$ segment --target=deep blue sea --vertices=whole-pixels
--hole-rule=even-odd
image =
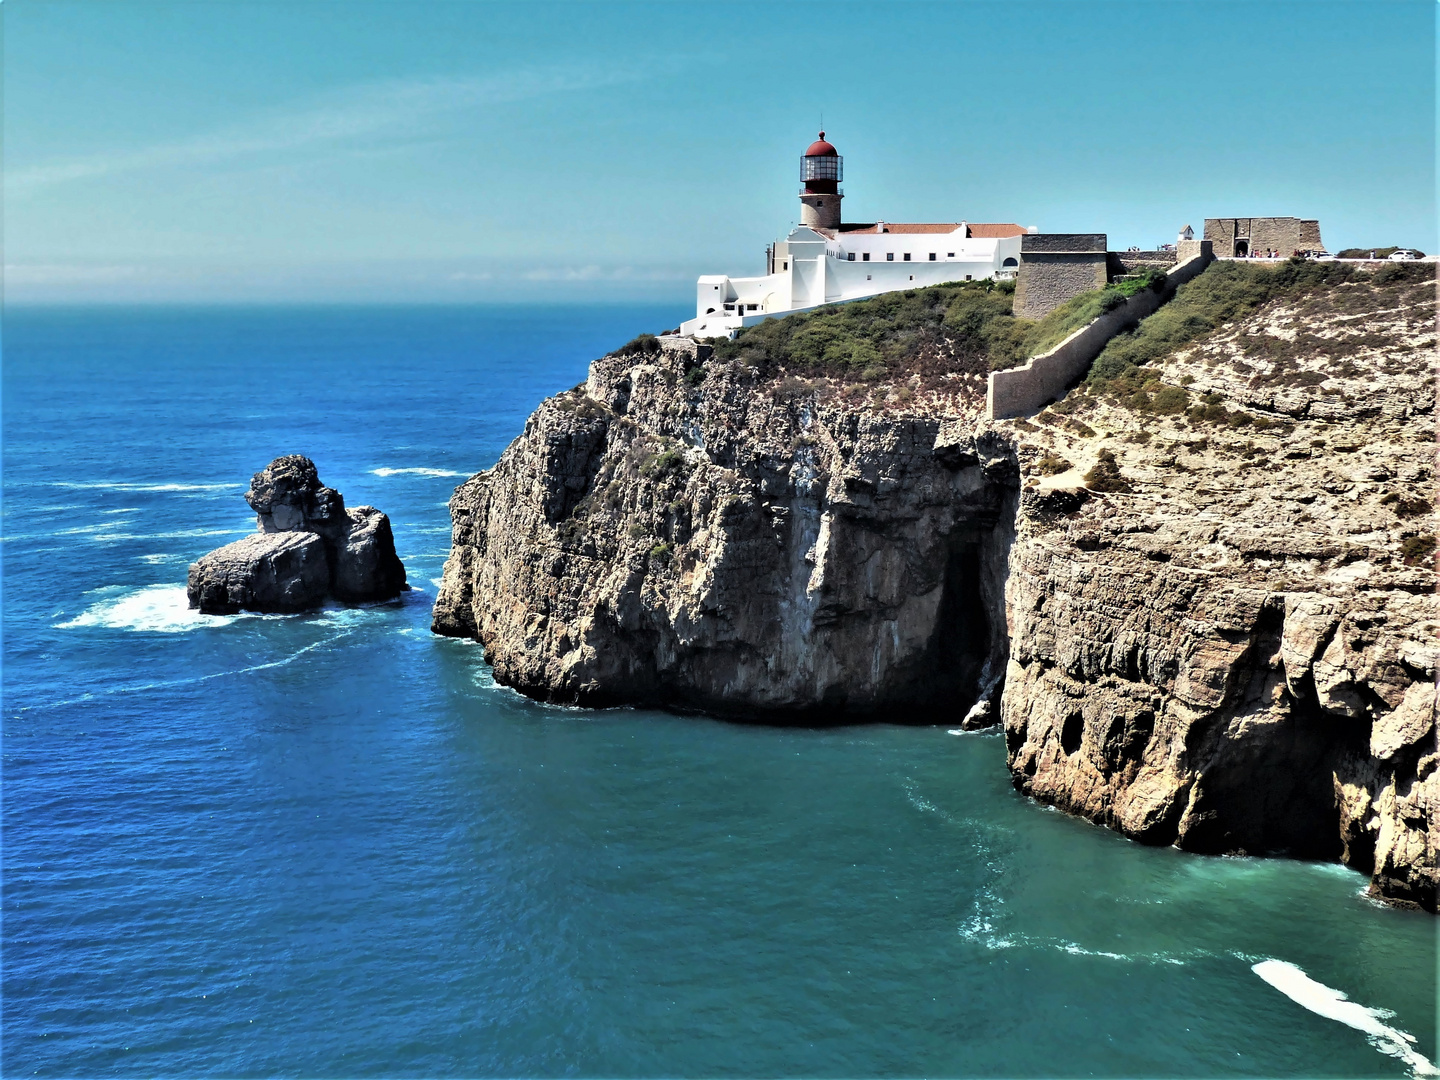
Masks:
[[[477,645],[431,636],[428,612],[449,542],[446,499],[462,477],[492,464],[540,398],[583,380],[588,358],[681,317],[676,308],[10,309],[3,328],[3,1071],[5,1076],[1407,1076],[1435,1059],[1436,920],[1366,901],[1362,876],[1332,865],[1196,856],[1138,845],[1020,798],[1009,785],[998,736],[952,736],[942,727],[766,728],[631,710],[592,712],[540,706],[494,684]],[[414,591],[398,602],[285,617],[201,617],[185,610],[186,564],[255,527],[240,493],[273,456],[310,454],[327,484],[389,513]]]

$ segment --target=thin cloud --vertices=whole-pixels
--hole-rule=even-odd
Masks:
[[[354,87],[308,105],[184,140],[119,153],[89,156],[13,170],[6,175],[5,187],[12,196],[67,182],[167,166],[214,163],[252,155],[298,150],[363,138],[382,138],[389,134],[413,136],[417,124],[449,112],[639,81],[667,71],[669,64],[646,69],[563,67],[526,68],[483,77],[435,77],[394,80]]]
[[[536,268],[518,274],[520,280],[531,282],[664,281],[689,280],[689,276],[681,272],[668,269],[652,269],[623,266],[607,267],[592,264],[583,266]]]

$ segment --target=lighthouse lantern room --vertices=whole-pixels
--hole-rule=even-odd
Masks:
[[[800,191],[801,211],[801,225],[834,229],[841,224],[841,202],[844,195],[838,184],[843,178],[843,159],[833,145],[825,140],[825,133],[822,129],[817,140],[810,145],[801,161],[801,179],[804,185]]]

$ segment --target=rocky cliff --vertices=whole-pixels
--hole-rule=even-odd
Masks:
[[[979,376],[950,397],[964,409],[905,411],[850,406],[826,384],[761,378],[740,362],[715,363],[708,347],[682,338],[641,356],[612,355],[593,364],[588,383],[542,404],[496,466],[461,485],[451,503],[455,539],[434,613],[437,632],[479,637],[499,680],[546,700],[594,705],[629,703],[696,709],[771,721],[898,715],[927,722],[959,722],[1004,661],[1003,580],[1019,478],[1009,439],[973,433]]]
[[[1440,616],[1433,593],[1433,286],[1351,274],[1276,298],[1138,368],[1132,364],[1026,421],[983,422],[983,368],[935,338],[913,376],[892,369],[865,382],[721,359],[691,340],[666,340],[595,361],[587,383],[542,404],[496,466],[461,485],[451,502],[455,538],[433,615],[436,632],[479,638],[499,680],[548,701],[663,705],[772,721],[834,722],[872,716],[951,725],[1004,721],[1011,774],[1020,790],[1145,841],[1197,850],[1337,858],[1372,873],[1376,895],[1434,909],[1437,882],[1435,692]]]

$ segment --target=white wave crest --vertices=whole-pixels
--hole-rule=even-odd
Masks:
[[[418,467],[410,467],[408,468],[378,468],[371,470],[372,474],[383,477],[388,477],[398,475],[415,475],[429,477],[462,477],[470,474],[452,470]]]
[[[1252,970],[1263,980],[1301,1006],[1318,1015],[1337,1021],[1365,1034],[1375,1049],[1406,1064],[1415,1076],[1438,1076],[1435,1065],[1414,1049],[1415,1037],[1383,1022],[1395,1014],[1389,1010],[1367,1007],[1349,1000],[1344,992],[1329,987],[1312,979],[1296,965],[1276,959],[1266,959],[1252,965]]]
[[[189,608],[185,586],[151,585],[107,596],[70,621],[58,624],[61,629],[94,627],[168,633],[182,632],[209,626],[220,626],[233,622],[236,616],[205,615]]]
[[[245,486],[233,483],[192,484],[178,483],[141,483],[108,481],[86,482],[57,482],[50,482],[49,486],[68,489],[87,490],[105,490],[121,492],[193,492],[216,491],[243,491]]]
[[[21,707],[20,711],[45,710],[88,703],[116,695],[127,694],[194,684],[240,675],[244,675],[287,666],[303,656],[315,650],[335,643],[352,634],[353,630],[347,629],[305,646],[280,659],[236,669],[187,678],[149,683],[114,686],[98,692],[84,694],[77,698]]]

